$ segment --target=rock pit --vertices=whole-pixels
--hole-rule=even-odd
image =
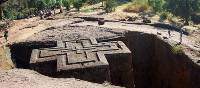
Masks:
[[[137,32],[125,31],[117,29],[112,29],[99,27],[89,26],[73,26],[67,25],[62,27],[56,28],[51,28],[43,31],[29,38],[22,43],[18,43],[14,44],[10,47],[12,56],[16,63],[17,67],[31,69],[30,63],[31,54],[33,49],[46,48],[55,47],[57,46],[56,41],[66,41],[79,39],[84,38],[96,38],[98,43],[103,42],[117,41],[121,41],[126,44],[126,46],[130,49],[131,53],[131,58],[126,59],[118,56],[119,55],[106,56],[109,64],[109,69],[110,73],[111,84],[119,86],[124,86],[130,88],[189,88],[199,88],[200,78],[200,66],[189,57],[183,53],[174,53],[172,45],[166,41],[155,35]],[[121,70],[117,70],[113,72],[111,70],[118,68],[119,65],[122,65],[123,69],[128,69],[124,74]],[[49,75],[42,72],[40,72],[44,75],[55,77],[62,77],[63,73],[57,76],[53,74]],[[115,62],[116,57],[121,62]],[[131,64],[131,70],[127,65]],[[89,80],[89,81],[99,83],[97,81]],[[120,64],[124,62],[128,62],[125,64]],[[128,79],[128,81],[124,81],[124,79]],[[112,81],[116,79],[118,81]],[[105,74],[104,72],[100,75]],[[57,66],[54,66],[53,69]],[[87,75],[89,74],[84,74]]]

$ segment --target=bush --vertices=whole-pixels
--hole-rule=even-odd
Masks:
[[[84,4],[85,3],[86,3],[90,5],[96,4],[102,1],[100,0],[82,0]]]
[[[165,5],[168,11],[172,13],[176,16],[178,16],[182,18],[183,20],[184,18],[185,24],[185,25],[189,25],[189,21],[193,13],[200,11],[200,0],[167,0]]]
[[[73,7],[77,9],[79,12],[80,10],[80,9],[82,6],[82,0],[74,0],[73,5]]]
[[[183,54],[183,47],[180,45],[176,45],[172,47],[172,52],[175,54]]]
[[[164,0],[148,0],[149,5],[152,7],[155,12],[159,12],[163,10]]]
[[[149,8],[150,7],[146,4],[132,4],[128,5],[125,9],[122,10],[125,12],[130,12],[135,13],[144,12],[148,10]]]
[[[66,10],[69,11],[70,9],[70,1],[68,0],[63,0],[63,4],[65,8],[66,6]]]
[[[18,13],[17,12],[17,11],[13,9],[8,8],[3,11],[4,15],[4,18],[8,19],[12,19],[12,20],[17,18]]]
[[[160,21],[163,21],[168,19],[170,13],[166,12],[161,12],[160,17]]]
[[[37,9],[40,10],[44,10],[46,8],[47,4],[43,1],[38,1],[36,7],[37,5]]]
[[[106,0],[105,7],[106,13],[108,13],[114,11],[116,6],[117,6],[117,1],[115,0]]]

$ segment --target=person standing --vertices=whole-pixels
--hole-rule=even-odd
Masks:
[[[183,31],[184,30],[180,29],[180,40],[179,44],[181,44],[182,43]]]
[[[172,31],[168,30],[169,39],[171,36],[171,32]]]
[[[5,30],[4,33],[4,37],[7,43],[8,39],[8,30]]]
[[[40,19],[43,20],[44,18],[44,13],[41,9],[39,12]]]

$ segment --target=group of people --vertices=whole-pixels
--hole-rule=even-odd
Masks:
[[[39,13],[40,18],[43,19],[47,17],[52,15],[53,14],[51,10],[40,10]],[[55,15],[55,10],[54,13]]]
[[[3,36],[7,43],[8,39],[8,30],[6,30],[5,29],[4,34]]]
[[[180,40],[179,44],[181,44],[183,39],[182,36],[183,38],[183,30],[181,28],[179,32],[180,34]],[[171,37],[171,30],[168,30],[168,33],[170,39]]]

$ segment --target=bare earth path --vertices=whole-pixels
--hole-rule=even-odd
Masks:
[[[72,78],[66,78],[68,79],[60,78],[61,79],[56,78],[52,78],[44,76],[34,71],[27,70],[23,69],[12,69],[14,70],[4,71],[0,71],[0,84],[1,88],[120,88],[122,87],[110,86],[109,84],[105,84],[107,83],[101,85],[101,84],[92,83],[76,79]]]
[[[13,26],[10,28],[9,29],[9,35],[7,44],[8,43],[19,42],[41,31],[51,27],[64,26],[62,25],[68,24],[74,21],[66,19],[49,20],[40,20],[39,17],[35,17],[33,18],[27,19],[17,20],[13,22]],[[4,38],[0,38],[0,46],[5,44],[5,40]]]

